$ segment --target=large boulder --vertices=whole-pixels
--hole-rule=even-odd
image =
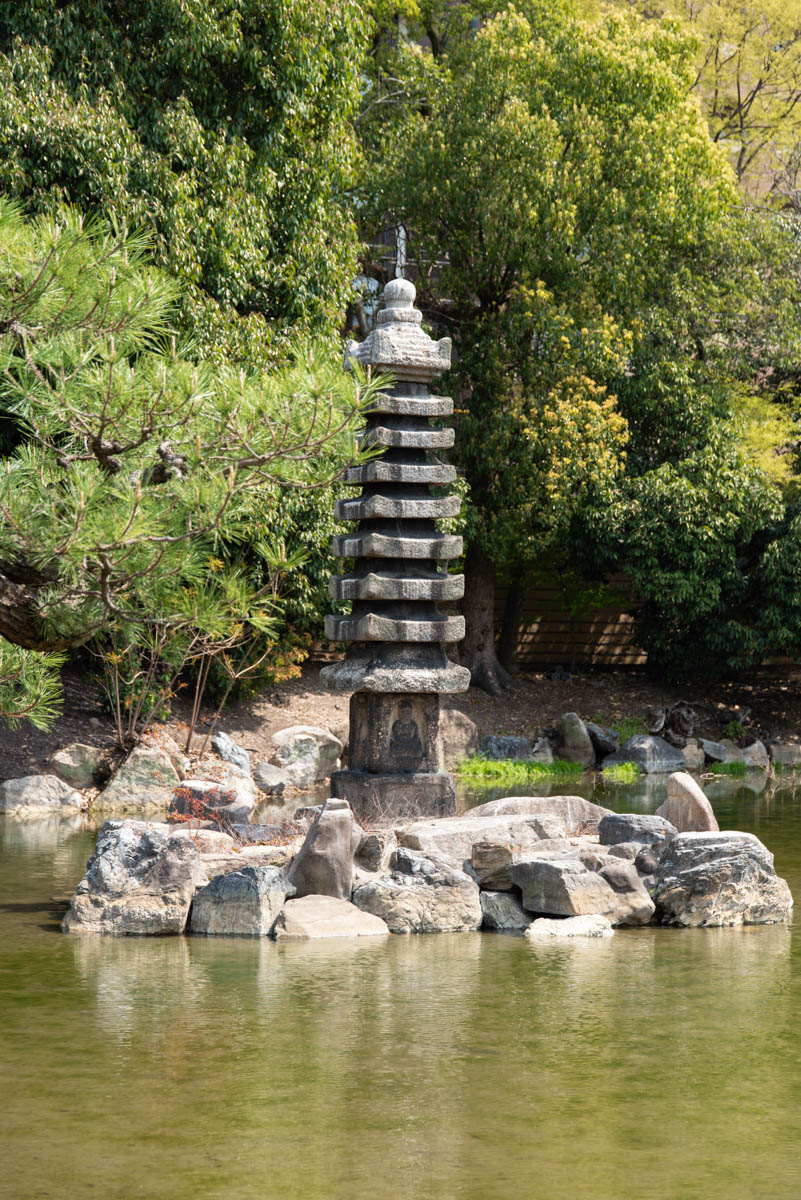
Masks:
[[[678,830],[663,817],[649,814],[629,813],[610,813],[601,820],[598,828],[600,845],[613,846],[621,843],[636,842],[647,844],[661,843],[675,836]]]
[[[285,770],[268,763],[257,764],[253,774],[253,780],[261,792],[270,797],[277,798],[283,796],[286,786],[290,783]]]
[[[346,937],[380,936],[389,934],[388,926],[378,917],[365,912],[348,901],[328,896],[310,895],[301,898],[288,900],[275,923],[273,935],[277,941],[286,941]]]
[[[473,807],[465,816],[472,817],[524,815],[554,818],[564,824],[569,834],[597,832],[598,822],[611,811],[578,796],[514,796],[501,798]]]
[[[667,799],[656,811],[655,815],[663,818],[675,827],[678,832],[719,831],[719,826],[709,801],[696,781],[685,772],[676,772],[667,780]]]
[[[791,767],[796,767],[801,766],[801,744],[771,742],[768,748],[770,756],[774,764]]]
[[[328,778],[336,767],[343,748],[343,743],[325,728],[299,725],[283,729],[272,735],[274,763],[285,770],[289,784],[299,790],[308,789]]]
[[[289,871],[289,878],[299,898],[310,894],[332,896],[345,899],[350,898],[353,878],[353,859],[364,833],[354,820],[350,807],[344,799],[329,799],[316,816]]]
[[[479,753],[486,758],[498,760],[526,760],[532,758],[532,744],[528,738],[511,735],[486,735],[479,745]]]
[[[586,729],[598,758],[601,759],[608,755],[616,752],[620,743],[620,736],[614,729],[594,722],[584,722]]]
[[[526,929],[525,936],[533,942],[548,941],[555,939],[582,937],[607,938],[612,936],[614,931],[608,918],[599,914],[560,919],[546,918],[535,919]]]
[[[159,747],[143,745],[134,748],[93,804],[97,810],[142,813],[167,808],[172,797],[173,789],[181,782],[168,752]]]
[[[685,926],[725,926],[782,922],[789,918],[793,902],[787,883],[776,875],[773,856],[753,834],[731,831],[721,832],[687,832],[678,834],[663,850],[655,870],[653,897],[662,923]]]
[[[570,712],[562,716],[559,725],[559,751],[560,757],[568,761],[577,763],[585,767],[594,766],[596,754],[590,735],[584,723],[576,713]]]
[[[100,830],[95,848],[62,924],[63,932],[127,935],[176,934],[184,931],[197,879],[201,877],[199,850],[190,837],[173,835],[167,826],[135,820],[108,821]]]
[[[58,777],[76,789],[88,788],[94,786],[97,774],[104,761],[104,751],[98,747],[82,743],[72,743],[55,752],[51,760],[53,770]]]
[[[390,857],[390,874],[358,884],[353,890],[353,902],[361,909],[382,918],[393,933],[459,932],[478,929],[483,919],[479,890],[475,882],[451,862],[438,858],[428,857],[405,848],[400,848]]]
[[[268,937],[287,898],[295,890],[278,867],[247,867],[214,877],[209,884],[196,893],[192,905],[189,929],[192,934],[250,937]]]
[[[719,744],[720,748],[725,752],[724,762],[742,762],[747,766],[767,770],[770,764],[770,759],[764,743],[756,739],[746,747],[740,746],[730,739],[723,738]]]
[[[671,745],[663,738],[649,734],[634,734],[624,742],[616,752],[606,757],[602,764],[603,768],[634,761],[645,774],[665,774],[682,770],[685,764],[684,757],[681,750]]]
[[[461,816],[418,821],[404,828],[395,829],[399,844],[427,855],[443,855],[460,862],[471,858],[473,844],[483,842],[509,844],[517,857],[534,848],[544,839],[557,839],[566,837],[565,823],[551,815],[504,815],[475,817],[469,812]]]
[[[212,819],[228,823],[247,822],[257,802],[257,791],[251,779],[238,775],[221,782],[210,780],[185,780],[176,787],[172,795],[169,808],[170,813],[204,819]]]
[[[512,868],[512,880],[521,889],[523,906],[531,913],[565,917],[599,913],[610,916],[619,908],[613,888],[599,874],[590,870],[576,857],[553,860],[538,859],[515,863]]]
[[[614,914],[607,914],[615,926],[638,926],[648,924],[655,913],[655,904],[646,890],[634,865],[619,859],[617,862],[609,862],[601,868],[599,874],[611,888],[617,897],[617,906]]]
[[[690,739],[686,743],[682,750],[684,761],[684,765],[687,771],[702,771],[704,767],[706,759],[703,749],[698,739]]]
[[[439,732],[441,757],[445,769],[449,769],[465,758],[475,754],[478,750],[480,738],[478,727],[471,718],[457,709],[443,708],[440,713]]]
[[[728,761],[728,753],[726,747],[721,743],[713,741],[709,739],[698,738],[698,744],[704,754],[705,761],[718,762],[724,762]]]
[[[234,766],[243,776],[250,777],[251,773],[251,763],[249,753],[237,744],[231,736],[222,731],[218,731],[211,739],[212,747],[224,761]]]
[[[53,775],[33,775],[9,780],[0,785],[0,812],[16,817],[30,817],[51,816],[62,813],[78,813],[86,804],[81,794],[63,780]]]
[[[507,891],[481,891],[480,902],[483,915],[482,928],[502,932],[523,931],[531,924],[531,916],[522,906],[516,896]]]

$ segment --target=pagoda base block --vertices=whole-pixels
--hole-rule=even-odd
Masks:
[[[379,774],[342,770],[334,773],[331,778],[331,793],[333,797],[347,800],[357,817],[364,821],[407,819],[423,816],[452,816],[456,810],[456,795],[452,776],[444,772]]]

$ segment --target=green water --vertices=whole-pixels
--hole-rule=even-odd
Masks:
[[[11,1200],[145,1197],[154,1200],[355,1200],[584,1198],[600,1200],[790,1197],[801,1196],[801,936],[790,927],[685,931],[653,929],[621,931],[607,941],[533,947],[521,938],[467,934],[290,946],[243,940],[74,938],[58,934],[52,896],[72,891],[94,842],[91,832],[63,824],[7,821],[0,829],[0,1078],[0,1195]],[[777,867],[801,899],[801,790],[754,791],[728,781],[714,802],[722,827],[754,830],[776,854]],[[613,788],[603,799],[619,808],[649,807],[655,797]]]

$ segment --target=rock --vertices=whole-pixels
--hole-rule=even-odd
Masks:
[[[280,868],[247,866],[242,869],[216,876],[194,896],[188,929],[194,934],[251,937],[264,937],[268,936],[288,896],[295,894]]]
[[[727,762],[727,750],[722,744],[703,738],[698,738],[698,744],[704,753],[705,761],[720,762]]]
[[[509,843],[495,843],[481,840],[471,846],[471,863],[472,873],[481,888],[486,888],[491,890],[508,892],[512,890],[511,868],[513,861],[513,846]]]
[[[771,759],[776,764],[792,767],[797,766],[801,766],[801,745],[796,744],[772,742],[768,747]]]
[[[142,745],[134,748],[126,759],[113,775],[110,782],[97,798],[92,806],[101,811],[112,809],[124,812],[144,812],[160,808],[166,809],[172,797],[173,790],[180,781],[169,755],[166,751],[158,747]]]
[[[637,855],[634,861],[635,868],[640,876],[647,877],[653,876],[661,853],[661,849],[659,845],[656,846],[642,846]]]
[[[616,752],[619,746],[620,740],[618,733],[611,728],[591,722],[585,722],[585,727],[591,741],[596,754],[599,759]]]
[[[719,826],[709,801],[696,781],[685,772],[676,772],[667,780],[667,799],[656,811],[655,815],[662,817],[673,825],[678,832],[697,831],[718,831]]]
[[[253,773],[253,780],[260,791],[271,797],[279,797],[283,795],[285,788],[289,782],[287,774],[283,769],[267,763],[262,763],[257,765]]]
[[[246,822],[256,803],[256,788],[251,780],[242,776],[237,776],[222,782],[207,780],[185,780],[174,790],[170,804],[169,812],[203,819],[222,820],[229,823]]]
[[[380,830],[367,833],[363,835],[356,851],[355,862],[361,869],[373,872],[379,872],[387,865],[390,856],[397,847],[397,840],[393,832],[388,830]]]
[[[698,739],[688,740],[682,750],[685,768],[689,771],[702,771],[705,764],[705,755],[702,747]]]
[[[178,837],[185,837],[192,841],[201,855],[231,855],[236,852],[236,844],[233,836],[225,832],[203,825],[186,823],[181,825],[169,827],[171,836]]]
[[[518,858],[524,852],[535,848],[543,839],[564,838],[566,834],[565,825],[549,814],[542,817],[534,815],[474,817],[470,811],[462,816],[419,821],[395,831],[399,844],[427,855],[443,855],[459,862],[471,858],[473,844],[481,842],[509,844]]]
[[[532,922],[526,930],[525,936],[532,941],[549,941],[554,938],[595,937],[607,938],[612,936],[614,931],[609,920],[600,914],[595,914],[562,919],[540,918]]]
[[[663,851],[655,872],[653,895],[662,924],[687,926],[726,926],[783,922],[789,918],[793,902],[787,883],[775,874],[773,856],[754,835],[735,831],[721,832],[687,832],[678,834]]]
[[[185,926],[196,883],[202,877],[199,850],[190,837],[173,834],[166,825],[133,820],[107,821],[100,830],[95,849],[62,924],[63,932],[147,935],[181,933]]]
[[[237,744],[229,734],[219,730],[211,739],[211,744],[214,749],[223,760],[235,766],[243,776],[250,777],[251,773],[251,765],[249,753]]]
[[[442,762],[445,768],[449,769],[462,759],[477,753],[480,739],[477,725],[465,714],[456,709],[442,708],[440,712],[439,729]]]
[[[197,882],[199,888],[209,883],[217,876],[240,870],[246,867],[273,867],[280,868],[285,872],[299,847],[297,840],[282,844],[256,844],[234,847],[233,851],[217,853],[201,852],[200,871]]]
[[[500,798],[472,808],[465,816],[472,818],[502,815],[525,815],[555,818],[562,823],[570,834],[582,832],[592,833],[597,831],[598,822],[611,811],[577,796],[560,796],[536,797],[514,796]]]
[[[400,847],[390,858],[390,875],[363,883],[354,888],[353,901],[359,908],[382,918],[393,933],[459,932],[478,929],[483,919],[479,890],[474,881],[448,861],[440,858],[428,857]]]
[[[623,842],[636,842],[651,844],[663,842],[675,836],[677,831],[673,825],[662,817],[648,814],[613,814],[606,815],[599,823],[599,839],[601,845],[613,846]]]
[[[528,738],[510,735],[486,735],[480,743],[479,752],[483,757],[498,760],[508,759],[517,760],[531,759],[532,755],[532,744]]]
[[[534,860],[515,863],[512,868],[512,878],[515,885],[521,889],[523,906],[531,912],[559,916],[573,916],[598,913],[611,914],[617,910],[617,899],[611,887],[597,872],[590,872],[577,857],[558,860]]]
[[[549,765],[554,762],[554,757],[551,745],[547,737],[543,736],[538,739],[532,748],[531,759],[545,765]]]
[[[73,743],[55,752],[51,760],[55,774],[75,789],[88,788],[94,786],[96,773],[104,761],[104,752],[97,747],[81,743]]]
[[[767,770],[770,765],[770,761],[767,750],[763,743],[756,739],[749,745],[745,747],[741,747],[729,739],[722,739],[719,744],[726,753],[726,762],[742,762],[747,766]]]
[[[345,800],[329,799],[315,818],[301,848],[293,862],[289,872],[289,879],[294,886],[298,897],[314,894],[349,899],[352,887],[354,851],[358,848],[362,833],[354,821],[350,807]]]
[[[660,737],[648,734],[635,734],[623,743],[615,753],[606,757],[602,764],[603,768],[634,761],[646,774],[662,774],[682,770],[684,766],[683,752]]]
[[[161,749],[167,754],[180,780],[185,778],[190,768],[190,761],[174,739],[162,729],[158,729],[144,744]]]
[[[377,936],[386,935],[390,932],[387,926],[381,919],[362,910],[346,900],[325,895],[310,895],[301,898],[288,900],[274,925],[273,935],[277,941],[285,941],[330,938]]]
[[[86,802],[79,792],[74,789],[61,779],[53,775],[34,775],[8,780],[0,785],[0,811],[8,816],[21,817],[52,816],[57,813],[79,812],[86,806]]]
[[[327,779],[335,768],[343,748],[342,743],[327,730],[319,727],[303,726],[292,726],[276,732],[271,738],[274,748],[273,759],[278,766],[284,768],[289,784],[299,790],[307,789]]]
[[[480,902],[483,915],[482,928],[498,931],[519,931],[527,929],[531,921],[530,914],[525,911],[516,896],[507,891],[481,891],[480,896]]]
[[[618,904],[614,914],[607,914],[612,924],[616,926],[638,926],[648,924],[654,915],[655,905],[645,888],[634,865],[623,861],[609,863],[601,869],[600,875],[609,885],[617,897]]]
[[[286,840],[287,834],[287,827],[273,824],[231,823],[230,832],[240,846],[257,845],[266,843],[273,845],[280,839]]]
[[[610,857],[615,857],[626,861],[633,862],[642,848],[642,844],[634,841],[628,841],[610,845],[607,852]]]
[[[585,767],[590,767],[594,765],[596,756],[592,741],[584,723],[576,713],[570,712],[562,716],[559,725],[560,756],[568,761],[578,763]]]

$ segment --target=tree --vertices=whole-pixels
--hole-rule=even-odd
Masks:
[[[496,691],[504,682],[495,660],[492,597],[495,570],[517,578],[567,542],[584,545],[586,570],[598,572],[622,554],[617,513],[625,467],[634,477],[703,448],[716,421],[727,419],[731,338],[760,300],[743,289],[757,279],[756,266],[740,253],[746,239],[734,213],[736,192],[731,174],[689,92],[693,69],[693,42],[674,25],[618,15],[580,21],[571,5],[526,0],[514,6],[441,6],[442,25],[428,50],[411,41],[378,52],[361,128],[369,159],[375,227],[388,220],[404,224],[425,310],[455,338],[456,359],[451,381],[462,413],[457,429],[458,454],[470,488],[466,656],[475,682]]]
[[[0,189],[42,212],[67,201],[131,227],[152,230],[155,261],[182,282],[178,322],[192,336],[196,353],[222,361],[265,362],[281,356],[288,338],[304,331],[327,334],[339,328],[355,271],[358,242],[344,199],[354,161],[353,114],[367,29],[358,0],[321,0],[309,5],[280,0],[198,0],[125,3],[34,0],[24,5],[5,0],[0,3]]]
[[[137,648],[151,666],[159,661],[174,672],[186,661],[241,644],[243,632],[274,639],[278,586],[252,569],[238,548],[262,539],[261,562],[271,561],[277,576],[286,561],[265,530],[251,528],[252,512],[289,490],[327,485],[356,454],[355,433],[362,407],[376,388],[346,376],[337,360],[300,347],[292,364],[266,373],[187,360],[171,329],[179,292],[173,280],[148,264],[149,244],[144,236],[123,235],[70,211],[27,222],[13,203],[0,202],[0,405],[11,423],[14,448],[1,462],[0,477],[0,637],[35,652],[60,652],[101,634],[119,648]]]

